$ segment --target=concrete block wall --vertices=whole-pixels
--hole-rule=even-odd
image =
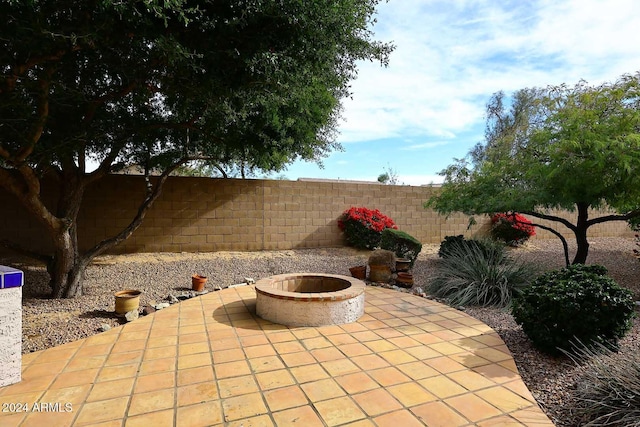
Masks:
[[[219,179],[184,177],[172,177],[167,180],[162,194],[149,211],[143,223],[130,238],[113,249],[111,253],[154,252],[183,252],[277,250],[300,248],[343,246],[343,238],[336,224],[340,215],[351,206],[364,206],[372,209],[376,208],[393,219],[400,229],[414,236],[423,243],[438,243],[448,235],[463,234],[468,237],[484,234],[488,230],[489,220],[486,216],[477,217],[478,224],[467,230],[469,218],[461,213],[446,218],[423,208],[423,203],[439,190],[435,187],[391,186],[374,183],[311,180],[303,181]],[[87,188],[78,220],[78,235],[80,248],[85,249],[115,234],[130,223],[145,195],[143,178],[139,176],[113,175]],[[47,250],[50,245],[43,228],[23,211],[11,196],[0,191],[0,200],[6,200],[12,208],[0,210],[0,239],[6,238],[34,249]],[[599,224],[590,230],[590,237],[622,236],[633,237],[625,222]],[[51,207],[56,199],[54,187],[44,184],[41,191]],[[539,229],[537,238],[556,238],[550,233]],[[573,218],[574,214],[565,211],[566,218]]]

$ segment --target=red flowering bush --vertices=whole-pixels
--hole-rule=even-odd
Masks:
[[[383,230],[387,228],[397,229],[397,227],[392,219],[386,216],[376,209],[372,210],[362,207],[351,207],[342,214],[338,221],[339,229],[344,232],[347,242],[351,246],[362,249],[373,249],[379,246]]]
[[[496,213],[491,218],[492,223],[491,234],[495,239],[504,241],[507,245],[516,246],[522,244],[535,234],[535,228],[527,218],[517,213]]]

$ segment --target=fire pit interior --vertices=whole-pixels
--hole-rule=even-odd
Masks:
[[[338,275],[303,273],[293,273],[268,277],[260,280],[256,284],[256,311],[258,316],[271,322],[290,326],[318,326],[350,323],[354,322],[364,314],[364,294],[365,284],[360,280],[350,277]]]

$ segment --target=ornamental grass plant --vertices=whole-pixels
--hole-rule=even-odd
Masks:
[[[470,244],[453,245],[448,247],[446,256],[439,260],[435,271],[428,284],[428,293],[436,297],[444,299],[448,304],[458,306],[485,306],[504,307],[509,306],[514,295],[519,293],[523,288],[527,286],[533,270],[530,266],[507,255],[505,246],[501,243],[489,240],[482,240],[480,244]]]
[[[372,210],[364,207],[351,207],[342,214],[338,221],[338,225],[341,231],[343,231],[348,245],[361,249],[372,249],[379,247],[383,230],[388,228],[397,229],[397,227],[392,219],[383,214],[377,209]]]

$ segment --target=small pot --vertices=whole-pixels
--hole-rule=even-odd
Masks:
[[[396,259],[396,271],[401,272],[405,272],[409,270],[411,265],[411,260],[409,259],[403,258],[400,258]]]
[[[414,286],[413,274],[404,272],[399,272],[398,274],[397,272],[396,284],[401,287],[410,288]]]
[[[195,273],[192,277],[192,289],[195,291],[200,292],[204,289],[207,278],[206,276],[201,276]]]
[[[142,292],[138,290],[123,290],[115,293],[115,314],[125,314],[128,312],[136,310],[139,308],[139,302],[140,296]]]
[[[369,279],[374,282],[388,283],[391,279],[391,268],[387,265],[370,265]]]
[[[352,277],[362,280],[366,279],[366,265],[361,265],[349,268]]]

